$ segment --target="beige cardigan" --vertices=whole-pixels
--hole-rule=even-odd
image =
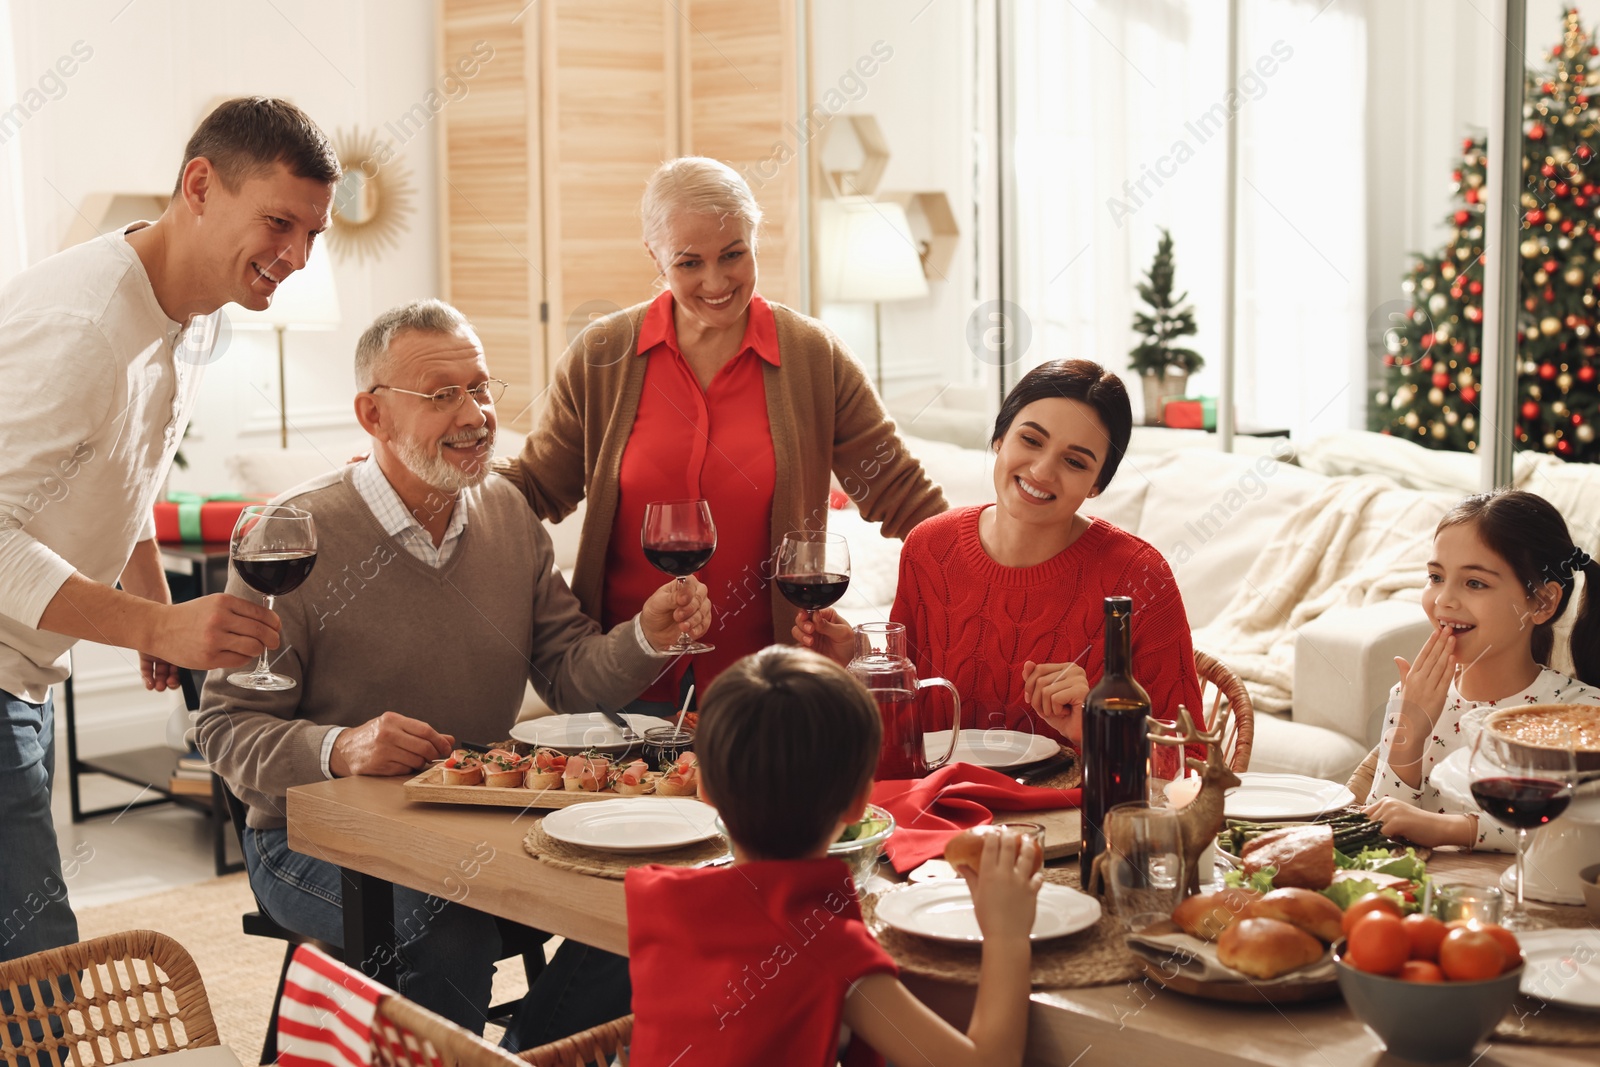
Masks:
[[[826,325],[773,302],[781,366],[761,364],[776,467],[768,559],[759,563],[759,579],[771,578],[771,561],[785,531],[826,528],[830,470],[867,519],[882,523],[884,536],[903,538],[917,523],[948,508],[944,496],[905,447],[858,361]],[[589,499],[572,586],[586,615],[600,619],[605,561],[617,507],[621,457],[635,420],[648,360],[634,353],[648,301],[594,322],[571,346],[556,371],[540,421],[517,459],[497,461],[494,469],[516,483],[540,518],[559,521]],[[775,635],[783,642],[791,630],[795,611],[769,581]],[[727,614],[741,604],[714,603],[713,609]]]

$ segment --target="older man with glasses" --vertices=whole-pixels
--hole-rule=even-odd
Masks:
[[[357,419],[375,442],[370,457],[298,487],[277,500],[315,515],[319,561],[310,581],[275,605],[282,620],[282,646],[272,668],[298,683],[287,691],[261,692],[232,686],[223,670],[212,671],[205,684],[198,729],[201,751],[249,808],[244,845],[250,881],[264,909],[282,926],[337,945],[342,941],[340,870],[331,863],[289,850],[283,804],[288,787],[335,776],[408,774],[451,752],[457,741],[492,742],[508,735],[528,681],[553,708],[576,711],[621,708],[661,674],[680,630],[699,637],[711,621],[702,585],[663,584],[635,617],[605,633],[586,615],[554,565],[551,541],[513,484],[489,474],[502,381],[489,377],[481,343],[467,320],[452,306],[433,300],[408,304],[382,314],[360,338],[355,358]],[[494,964],[504,953],[496,919],[448,900],[448,886],[433,896],[396,888],[394,922],[401,992],[467,1028],[481,1033]],[[627,1012],[626,975],[610,957],[569,943],[530,994],[551,1009],[522,1013],[537,1032],[507,1035],[521,1047],[557,1037]],[[248,595],[235,575],[228,592]]]

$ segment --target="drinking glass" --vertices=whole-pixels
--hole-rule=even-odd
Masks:
[[[1175,809],[1154,807],[1142,801],[1114,805],[1105,816],[1106,845],[1104,879],[1114,911],[1130,929],[1139,929],[1169,917],[1182,898],[1186,884],[1179,812]]]
[[[674,576],[680,585],[687,582],[688,576],[706,565],[715,551],[717,537],[708,502],[702,499],[652,502],[646,507],[641,536],[642,547],[647,560],[656,568]],[[716,646],[690,639],[687,633],[680,632],[677,642],[666,651],[676,654],[692,654],[710,651]]]
[[[271,611],[277,597],[288,594],[300,586],[312,571],[317,555],[317,541],[313,516],[302,509],[278,505],[252,505],[243,509],[231,536],[230,557],[234,569],[245,583],[264,596],[266,607]],[[229,676],[227,681],[239,687],[261,691],[279,691],[295,688],[296,680],[270,671],[267,653],[265,649],[253,671],[240,671]]]
[[[1514,903],[1500,924],[1511,930],[1532,930],[1546,927],[1550,924],[1527,913],[1524,898],[1525,855],[1530,832],[1557,818],[1569,805],[1576,778],[1576,761],[1570,731],[1552,729],[1551,742],[1537,746],[1518,742],[1494,732],[1486,723],[1474,744],[1468,771],[1470,789],[1479,806],[1493,819],[1518,831],[1515,867],[1516,890]]]
[[[814,531],[792,531],[785,534],[778,553],[775,579],[781,593],[791,604],[806,611],[808,620],[813,620],[817,610],[831,606],[843,596],[849,585],[851,568],[848,544],[841,535]]]

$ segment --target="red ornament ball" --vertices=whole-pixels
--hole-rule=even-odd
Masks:
[[[1570,219],[1563,219],[1559,227],[1562,233],[1569,234],[1574,230],[1574,222]]]
[[[1450,383],[1450,375],[1446,372],[1441,370],[1434,373],[1431,380],[1433,385],[1438,388],[1443,389],[1447,388]]]
[[[1465,314],[1468,320],[1473,322],[1477,322],[1481,321],[1483,314],[1482,309],[1476,306],[1470,306],[1465,309]]]
[[[1424,356],[1420,361],[1420,368],[1424,371],[1428,371],[1432,369],[1434,361],[1431,356]],[[1424,347],[1430,347],[1432,343],[1432,335],[1425,335],[1422,341]]]
[[[1555,166],[1551,163],[1547,162],[1541,166],[1540,171],[1541,175],[1546,178],[1554,177],[1557,172]],[[1456,181],[1460,181],[1460,173],[1458,170],[1454,175]]]
[[[1385,367],[1394,367],[1396,362],[1394,355],[1386,353],[1383,357],[1382,362]]]
[[[1557,369],[1555,365],[1547,362],[1541,365],[1538,372],[1540,377],[1546,381],[1553,380],[1557,374]]]
[[[1573,412],[1571,415],[1571,421],[1573,425],[1582,425],[1584,421],[1583,416],[1577,412]]]
[[[1537,141],[1543,139],[1546,133],[1544,126],[1540,123],[1534,123],[1527,132],[1528,139]]]
[[[1540,408],[1538,403],[1532,400],[1527,400],[1521,406],[1521,416],[1525,421],[1532,422],[1538,419],[1540,414]]]
[[[1477,365],[1481,360],[1481,354],[1475,350],[1468,353],[1468,360],[1470,364]]]
[[[1534,209],[1527,212],[1525,218],[1529,225],[1536,226],[1542,224],[1545,218],[1544,212],[1539,209]],[[1467,214],[1465,211],[1458,211],[1456,215],[1456,225],[1464,225],[1466,220],[1461,217]]]
[[[1466,404],[1470,405],[1474,404],[1477,396],[1477,392],[1475,388],[1467,385],[1460,390],[1460,394],[1462,401]]]
[[[1561,182],[1556,185],[1554,190],[1556,195],[1563,198],[1569,195],[1570,191],[1570,187],[1566,182]]]
[[[1555,84],[1547,81],[1542,83],[1540,88],[1542,93],[1546,95],[1552,95],[1555,91]]]
[[[1594,381],[1596,374],[1595,368],[1590,364],[1585,364],[1578,369],[1576,376],[1579,381],[1586,383]]]
[[[1474,142],[1472,138],[1468,137],[1463,139],[1462,146],[1462,150],[1465,151],[1472,149]]]
[[[1469,292],[1474,295],[1480,295],[1483,290],[1483,286],[1481,282],[1475,280],[1470,282],[1468,288]]]
[[[1479,201],[1479,194],[1477,189],[1468,189],[1464,195],[1466,201],[1470,204],[1477,204]]]
[[[1556,449],[1559,454],[1565,456],[1571,455],[1573,451],[1573,447],[1567,439],[1564,438],[1557,441]]]
[[[1547,273],[1552,274],[1556,272],[1559,266],[1556,260],[1552,258],[1546,260],[1542,265],[1542,269]]]
[[[1470,221],[1471,215],[1467,210],[1463,209],[1457,211],[1453,216],[1456,226],[1464,226]]]
[[[1587,145],[1581,145],[1575,150],[1575,154],[1579,160],[1586,160],[1592,155],[1592,151]]]

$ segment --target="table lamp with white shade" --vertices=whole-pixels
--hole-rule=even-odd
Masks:
[[[284,336],[287,329],[330,330],[340,326],[339,302],[330,259],[325,244],[319,242],[314,247],[305,267],[284,280],[279,286],[267,310],[255,311],[231,304],[226,312],[231,326],[236,329],[273,328],[276,332],[280,419],[280,445],[287,449],[287,409]]]
[[[881,303],[919,298],[929,293],[919,251],[903,206],[890,202],[877,202],[865,197],[842,197],[821,201],[820,292],[822,301],[873,303],[874,309],[875,350],[874,363],[877,389],[883,391],[883,364],[881,334]]]

